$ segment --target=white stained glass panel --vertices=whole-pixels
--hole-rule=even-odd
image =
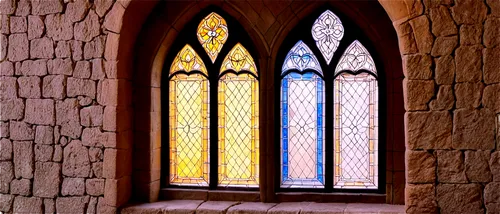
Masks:
[[[316,42],[317,47],[321,52],[328,65],[330,63],[333,56],[338,47],[339,43],[342,38],[344,34],[344,28],[340,20],[334,13],[329,10],[327,10],[318,17],[314,23],[312,27],[311,31],[313,38]]]
[[[373,59],[367,49],[356,39],[346,50],[342,56],[335,70],[335,75],[343,70],[347,70],[351,71],[356,72],[362,69],[372,72],[377,75],[377,71]]]

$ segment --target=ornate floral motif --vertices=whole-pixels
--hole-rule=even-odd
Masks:
[[[318,17],[314,23],[312,27],[311,31],[313,38],[316,42],[316,44],[328,64],[330,63],[333,56],[344,34],[344,28],[340,20],[334,13],[329,10],[327,10]]]
[[[372,72],[376,74],[377,72],[373,59],[366,48],[356,39],[346,50],[342,56],[335,70],[335,74],[344,70],[348,70],[356,72],[362,69]]]
[[[236,72],[242,71],[243,70],[248,71],[257,75],[257,69],[254,61],[249,52],[239,43],[232,48],[232,49],[224,59],[224,60],[221,67],[220,72],[221,73],[227,70],[233,70]]]
[[[203,47],[209,56],[214,63],[218,55],[226,41],[228,37],[228,29],[226,21],[222,17],[216,13],[212,12],[200,22],[197,31],[197,36],[200,43]]]
[[[208,75],[206,68],[203,62],[198,55],[191,46],[187,44],[179,52],[173,61],[169,73],[172,74],[177,71],[184,71],[188,72],[196,70]]]
[[[295,69],[302,71],[306,69],[310,69],[315,70],[322,74],[322,71],[319,63],[316,57],[309,48],[303,41],[298,41],[292,48],[288,53],[285,59],[284,63],[282,67],[282,74],[288,70]]]

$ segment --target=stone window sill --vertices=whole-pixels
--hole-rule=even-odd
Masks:
[[[352,203],[327,203],[305,202],[266,203],[256,202],[211,201],[195,200],[172,200],[170,201],[163,201],[151,203],[129,205],[120,210],[122,214],[145,213],[165,213],[174,214],[179,213],[207,214],[211,213],[230,214],[242,213],[257,214],[284,214],[291,213],[326,214],[347,213],[351,214],[358,213],[366,213],[395,214],[404,213],[404,205],[374,204]]]

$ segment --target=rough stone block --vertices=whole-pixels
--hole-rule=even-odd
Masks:
[[[54,153],[52,161],[53,160],[55,162],[61,162],[63,157],[63,150],[61,145],[55,145]]]
[[[102,124],[103,114],[103,110],[104,110],[102,106],[92,106],[84,108],[80,111],[81,126],[82,125],[87,127],[96,126],[101,126]]]
[[[483,1],[479,2],[471,0],[455,0],[455,5],[451,9],[453,17],[457,24],[473,24],[482,23],[486,19],[487,13],[487,8]]]
[[[0,194],[0,211],[3,212],[7,213],[7,212],[11,211],[14,198],[14,196],[12,195],[4,194]]]
[[[53,136],[54,129],[50,126],[37,126],[36,128],[35,139],[35,143],[38,144],[42,144],[49,145],[54,144],[54,134]]]
[[[40,162],[48,162],[52,160],[53,151],[53,147],[49,145],[44,145],[36,144],[35,147],[35,161]]]
[[[117,207],[122,205],[126,203],[129,198],[131,194],[131,188],[129,188],[131,185],[131,178],[128,176],[127,176],[117,179],[106,179],[105,186],[104,201],[106,205],[111,206],[115,206]],[[167,213],[169,213],[168,210]]]
[[[104,80],[106,76],[105,75],[103,60],[101,59],[95,59],[91,61],[92,63],[92,74],[91,79],[94,80]]]
[[[406,151],[406,159],[407,167],[406,165],[407,173],[407,183],[435,183],[436,177],[436,158],[432,154],[425,151]]]
[[[31,10],[31,5],[29,1],[30,0],[19,0],[17,4],[16,13],[14,13],[18,16],[28,16],[30,14]]]
[[[453,91],[451,85],[441,85],[438,92],[437,97],[436,99],[431,101],[429,105],[431,110],[449,110],[453,108],[455,100],[453,93]]]
[[[15,12],[16,8],[16,2],[12,0],[5,0],[0,2],[0,14],[13,14]]]
[[[86,128],[83,130],[82,137],[82,142],[84,146],[97,147],[103,147],[103,145],[107,140],[107,136],[105,133],[101,132],[100,128]]]
[[[72,40],[70,44],[72,53],[72,57],[74,61],[78,61],[83,59],[83,52],[82,48],[83,44],[81,41],[73,40]]]
[[[482,182],[484,183],[492,181],[492,175],[490,171],[489,165],[490,155],[490,151],[465,151],[465,159],[466,173],[467,177],[470,182]]]
[[[26,98],[40,98],[41,96],[41,83],[40,78],[35,76],[26,77],[22,76],[24,77],[20,77],[17,79],[19,87],[19,97]]]
[[[121,31],[122,23],[122,18],[125,12],[125,8],[120,4],[115,3],[113,7],[110,12],[106,15],[105,20],[103,26],[107,29],[115,33],[119,33]]]
[[[48,98],[64,99],[66,95],[66,77],[63,75],[48,75],[43,78],[43,97]]]
[[[9,126],[10,134],[10,139],[13,140],[33,140],[35,132],[34,131],[27,123],[14,121],[10,121],[10,128]]]
[[[13,76],[14,74],[14,67],[13,63],[8,61],[5,61],[0,63],[0,76]],[[3,43],[2,46],[4,46]],[[0,60],[1,62],[1,58]]]
[[[87,59],[98,58],[102,58],[104,53],[105,43],[106,37],[104,36],[99,36],[95,38],[94,39],[94,40],[85,44],[84,49],[84,58]]]
[[[69,19],[73,22],[78,22],[84,19],[91,5],[90,4],[88,0],[81,0],[79,1],[71,2],[67,4],[66,10],[65,14],[67,14]]]
[[[8,37],[6,35],[0,34],[0,61],[4,61],[5,60],[7,56],[8,44]],[[3,17],[1,16],[0,16],[1,19]]]
[[[485,108],[487,108],[496,113],[500,113],[500,84],[492,84],[494,85],[489,85],[484,88],[483,98],[482,99],[482,103]]]
[[[89,155],[91,162],[95,162],[102,161],[104,156],[103,151],[99,148],[89,148]]]
[[[403,60],[405,77],[409,78],[411,80],[427,80],[432,78],[432,70],[431,72],[432,60],[430,56],[431,55],[423,54],[417,54],[413,55],[407,55],[403,56]]]
[[[500,30],[498,26],[500,26],[500,18],[497,18],[489,17],[484,24],[484,34],[483,38],[484,44],[487,48],[492,48],[500,44]]]
[[[61,1],[55,1],[37,0],[32,0],[32,13],[35,15],[45,15],[50,14],[59,13],[63,12],[63,5]]]
[[[30,55],[31,59],[42,58],[49,59],[54,57],[54,46],[53,42],[50,38],[44,37],[39,39],[34,39],[30,41]]]
[[[25,122],[33,124],[46,125],[53,125],[55,124],[55,120],[54,101],[50,99],[27,99],[26,102]]]
[[[5,139],[5,138],[0,140],[0,149],[1,147],[0,154],[0,161],[12,160],[12,143],[9,139]]]
[[[23,61],[21,66],[18,70],[16,65],[16,74],[19,70],[20,71],[20,75],[31,76],[43,76],[47,74],[47,60],[33,60],[35,61],[29,60],[25,60],[27,61]]]
[[[96,85],[94,81],[90,80],[81,79],[73,78],[68,78],[67,93],[68,97],[75,97],[80,95],[82,96],[86,96],[90,97],[94,99],[96,95]]]
[[[53,198],[58,196],[61,183],[61,164],[57,163],[49,162],[36,162],[35,177],[33,185],[33,195],[38,197]]]
[[[18,178],[24,178],[29,179],[33,178],[34,164],[33,142],[31,141],[14,141],[13,143],[13,147],[14,159],[13,157],[15,177]]]
[[[434,90],[435,85],[433,80],[407,80],[403,80],[404,98],[405,108],[410,111],[427,110],[428,108],[427,104],[434,95]]]
[[[56,209],[58,213],[84,213],[85,211],[86,204],[88,204],[90,198],[86,197],[58,197],[56,200]]]
[[[97,196],[99,196],[104,195],[105,179],[87,179],[86,182],[86,191],[88,195]]]
[[[9,129],[9,123],[7,122],[0,122],[0,138],[8,138],[10,136]]]
[[[43,204],[44,202],[44,209],[45,213],[55,213],[56,209],[55,211],[55,203],[53,199],[44,199]]]
[[[45,20],[46,30],[46,35],[56,41],[65,40],[71,40],[73,37],[73,24],[69,18],[64,14],[53,14],[46,16]],[[40,0],[43,1],[45,0]]]
[[[453,136],[452,145],[454,149],[465,149],[486,150],[490,150],[495,148],[495,122],[494,113],[488,109],[484,108],[479,110],[463,109],[455,110],[453,120]]]
[[[418,17],[411,20],[410,24],[414,32],[416,42],[420,53],[426,53],[426,54],[430,53],[434,39],[430,31],[430,25],[427,16],[423,15]]]
[[[492,153],[489,161],[489,165],[493,176],[493,181],[498,182],[500,182],[500,151],[497,151]]]
[[[26,17],[22,17],[12,16],[10,18],[10,32],[13,33],[25,33],[27,30],[27,24]]]
[[[113,2],[112,2],[105,0],[97,0],[93,2],[96,7],[96,12],[100,17],[104,17],[111,7],[112,5],[113,7]]]
[[[405,120],[407,149],[447,149],[451,148],[452,130],[452,121],[450,113],[446,111],[439,112],[409,112],[405,114]]]
[[[30,40],[38,38],[41,38],[42,35],[45,30],[45,26],[41,17],[39,16],[28,16],[28,39]]]
[[[457,46],[458,42],[458,36],[450,36],[446,37],[438,37],[434,43],[432,50],[431,55],[435,57],[439,56],[443,56],[450,55]]]
[[[430,10],[430,16],[432,24],[432,33],[436,36],[445,36],[457,34],[457,28],[454,22],[451,17],[450,13],[447,7],[443,6],[438,6],[440,7],[432,8]]]
[[[465,25],[465,24],[460,26],[460,44],[463,45],[476,45],[481,44],[482,37],[481,37],[483,33],[483,28],[481,24],[469,25]]]
[[[470,83],[466,83],[468,82],[464,83],[459,83],[455,84],[456,109],[457,108],[478,108],[481,103],[482,94],[483,94],[484,85],[482,82]]]
[[[473,46],[461,46],[455,50],[456,73],[456,82],[478,82],[482,80],[482,46],[478,45]]]
[[[85,193],[85,180],[82,178],[64,178],[62,185],[61,194],[64,196],[83,196]]]
[[[71,76],[73,72],[73,67],[71,59],[67,59],[69,58],[65,59],[58,59],[50,60],[47,62],[48,72],[50,74],[60,74],[64,75]]]
[[[24,103],[22,99],[10,99],[6,100],[0,100],[0,121],[17,120],[22,119],[24,115]]]
[[[66,41],[60,41],[56,43],[58,44],[57,45],[55,49],[55,54],[57,58],[67,58],[71,57],[71,47],[70,42]]]
[[[415,185],[409,184],[406,188],[405,201],[406,209],[406,213],[437,213],[438,209],[436,201],[435,190],[435,186],[432,184],[421,184]]]
[[[10,183],[14,178],[14,170],[13,163],[9,161],[2,161],[4,162],[0,162],[0,171],[3,173],[0,173],[0,193],[4,193],[8,194],[9,193],[9,189]]]
[[[7,56],[9,60],[14,62],[19,61],[21,61],[29,58],[29,44],[26,32],[21,34],[11,34],[9,37],[9,42]]]
[[[90,78],[91,74],[91,65],[89,61],[78,61],[77,63],[76,61],[75,71],[74,69],[73,77],[78,78],[82,78],[87,79],[85,78]]]
[[[98,162],[96,163],[92,163],[92,171],[95,177],[99,178],[103,178],[103,162]]]
[[[483,63],[484,61],[483,68],[484,81],[486,84],[499,83],[500,83],[500,59],[500,47],[496,47],[498,48],[487,48],[483,50]],[[499,23],[498,27],[499,25],[500,27],[500,21]]]
[[[98,15],[93,11],[95,10],[90,10],[86,17],[82,22],[76,23],[74,29],[74,33],[75,39],[80,41],[89,42],[94,38],[100,34],[100,26],[99,19]]]
[[[449,151],[445,150],[437,150],[436,152],[438,165],[437,170],[438,181],[441,183],[467,183],[467,180],[465,172],[464,158],[461,151],[453,150]]]
[[[438,204],[442,213],[472,213],[470,214],[479,213],[484,213],[482,198],[482,190],[481,185],[477,184],[439,184],[437,187],[437,198]]]
[[[33,197],[28,198],[28,197],[17,196],[14,200],[13,208],[13,212],[16,213],[43,213],[42,205],[43,203],[42,199]]]
[[[17,89],[16,78],[14,77],[0,77],[0,82],[2,83],[0,86],[0,97],[3,99],[13,99],[17,98]]]
[[[90,173],[90,169],[91,165],[88,154],[88,149],[82,145],[80,141],[76,140],[72,140],[64,149],[63,167],[62,171],[63,175],[71,177],[80,177],[84,178],[89,177]]]
[[[31,181],[27,179],[23,179],[19,180],[13,180],[10,184],[10,188],[11,192],[10,193],[12,194],[25,196],[29,196],[31,193]]]

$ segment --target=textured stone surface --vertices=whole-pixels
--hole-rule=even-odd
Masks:
[[[14,161],[15,177],[18,178],[25,178],[29,179],[33,178],[34,164],[33,156],[34,158],[33,149],[33,142],[29,141],[14,141],[13,144]]]
[[[5,138],[0,140],[0,149],[1,147],[0,154],[0,161],[11,160],[12,160],[12,150],[13,152],[12,143],[9,139],[5,139]]]
[[[453,118],[453,141],[452,145],[454,149],[472,149],[489,150],[495,148],[495,143],[494,139],[495,133],[495,125],[494,114],[490,109],[482,108],[484,109],[477,110],[463,109],[455,110]]]
[[[43,76],[47,74],[47,60],[25,60],[27,61],[23,61],[21,66],[20,69],[16,69],[16,73],[19,72],[23,75],[28,76]]]
[[[220,201],[207,201],[203,203],[196,209],[196,214],[225,214],[230,207],[238,204],[240,202]],[[271,211],[270,209],[268,213],[272,213],[272,209]]]
[[[482,25],[478,24],[472,25],[465,25],[465,24],[460,26],[460,44],[463,45],[472,45],[481,44],[483,30]]]
[[[245,213],[256,213],[254,214],[263,213],[268,213],[266,212],[277,204],[271,203],[265,203],[249,202],[245,202],[231,207],[230,207],[227,212],[228,214]]]
[[[53,132],[54,132],[52,127],[50,126],[38,126],[36,127],[35,138],[35,143],[38,144],[44,144],[49,145],[54,143],[54,137]]]
[[[91,106],[89,107],[83,108],[80,112],[81,125],[88,127],[91,126],[100,126],[102,125],[103,113],[103,107],[101,106]]]
[[[490,171],[489,165],[490,155],[490,151],[465,151],[465,159],[466,173],[467,177],[470,182],[490,182],[492,179],[492,175]]]
[[[405,126],[407,127],[405,139],[407,143],[407,147],[411,149],[447,149],[451,148],[452,142],[452,119],[450,114],[446,111],[441,111],[439,112],[413,112],[405,114]]]
[[[122,24],[121,20],[125,11],[125,8],[120,4],[114,4],[111,10],[106,16],[105,21],[103,25],[105,28],[113,32],[118,33],[120,32],[122,25]]]
[[[436,36],[446,36],[450,35],[458,33],[457,32],[457,28],[451,17],[450,13],[447,7],[443,6],[438,6],[440,7],[430,9],[430,16],[432,24],[432,33]]]
[[[72,2],[71,2],[67,4],[67,6],[65,14],[67,14],[69,19],[73,22],[77,22],[82,20],[86,17],[85,16],[89,9],[90,5],[89,1],[87,0],[80,0]]]
[[[86,43],[84,47],[84,58],[87,59],[98,58],[102,58],[104,53],[106,36],[99,36],[95,38],[90,42]]]
[[[0,193],[9,193],[9,188],[11,180],[14,179],[14,168],[12,162],[2,161],[4,162],[0,162],[0,169],[2,173],[0,173]]]
[[[42,199],[33,197],[30,198],[26,197],[18,196],[14,198],[13,211],[15,213],[42,213],[43,211],[42,206],[43,202]]]
[[[92,97],[90,98],[95,98],[96,94],[96,85],[94,81],[90,80],[81,79],[73,78],[68,78],[67,83],[67,95],[70,97],[75,97],[80,95],[85,96]]]
[[[446,37],[438,37],[435,41],[432,50],[431,54],[435,57],[440,56],[450,55],[456,47],[458,43],[458,37],[456,36],[450,36]]]
[[[53,147],[49,145],[42,145],[38,144],[34,146],[35,157],[35,161],[40,162],[47,162],[52,160],[53,154]]]
[[[43,93],[43,97],[48,98],[52,98],[61,99],[65,98],[66,94],[66,77],[63,75],[48,75],[43,78],[43,86],[42,91]]]
[[[489,85],[484,88],[483,98],[482,99],[482,103],[485,108],[487,108],[496,113],[500,113],[500,84],[492,84],[494,85]]]
[[[56,43],[58,44],[57,45],[55,49],[55,54],[57,58],[66,58],[71,57],[71,47],[70,42],[66,41],[60,41]]]
[[[459,83],[455,84],[455,90],[456,104],[456,108],[477,108],[481,103],[482,94],[484,88],[484,84],[481,82],[478,82],[474,83]]]
[[[0,97],[2,97],[4,99],[9,99],[9,98],[13,99],[17,97],[17,90],[16,78],[14,77],[0,77],[0,81],[2,82],[2,85],[0,85]]]
[[[29,124],[23,122],[11,121],[10,122],[10,128],[9,126],[10,134],[10,139],[13,140],[21,140],[19,141],[26,140],[33,140],[35,132],[34,131],[30,126]]]
[[[434,183],[436,179],[436,158],[432,154],[425,151],[406,151],[406,159],[407,167],[406,165],[407,173],[407,183]]]
[[[40,78],[35,76],[30,76],[32,77],[20,77],[17,79],[19,88],[18,93],[19,97],[26,98],[40,98],[41,96],[41,82]]]
[[[53,198],[58,196],[60,186],[61,182],[61,164],[57,163],[49,162],[37,162],[35,169],[35,176],[33,184],[33,195],[39,197]]]
[[[465,172],[464,157],[463,153],[461,151],[453,150],[449,151],[443,150],[437,150],[436,154],[437,156],[437,171],[438,181],[441,183],[467,183],[467,180]]]
[[[27,24],[26,17],[21,17],[11,16],[10,19],[10,32],[13,33],[25,33],[27,30]]]
[[[434,39],[430,31],[430,25],[427,16],[423,15],[411,20],[410,23],[412,28],[414,32],[416,43],[420,53],[430,53],[432,46],[433,41]]]
[[[73,177],[84,177],[82,178],[89,177],[91,164],[88,155],[88,150],[86,147],[82,146],[81,142],[77,140],[72,140],[64,149],[63,167],[62,170],[63,175]]]
[[[53,15],[50,15],[46,16],[45,20],[46,30],[46,35],[56,41],[65,40],[69,40],[73,38],[73,25],[71,21],[66,15],[62,14],[57,14]]]
[[[108,12],[111,7],[112,5],[113,7],[113,3],[112,1],[102,0],[95,0],[94,3],[96,7],[96,13],[101,17],[102,17]]]
[[[103,60],[101,59],[95,59],[91,61],[92,63],[92,74],[91,79],[94,80],[102,80],[106,78],[105,74]]]
[[[56,200],[56,209],[58,213],[84,213],[85,211],[86,204],[90,201],[88,197],[58,197]]]
[[[87,179],[85,184],[86,186],[86,192],[88,195],[97,196],[104,195],[105,180],[103,179]]]
[[[453,17],[457,24],[471,24],[482,23],[486,18],[487,12],[487,8],[483,1],[478,2],[474,0],[455,0],[455,5],[451,9]]]
[[[43,21],[41,17],[39,16],[28,16],[28,39],[42,38],[41,37],[45,29],[45,26]]]
[[[491,152],[491,156],[489,162],[490,169],[493,176],[493,181],[498,182],[500,182],[500,151],[497,151],[492,153]]]
[[[82,137],[82,142],[84,146],[100,147],[104,146],[103,145],[107,140],[107,135],[99,130],[101,129],[99,128],[86,128],[83,130]]]
[[[63,5],[61,1],[55,1],[37,0],[32,0],[32,13],[35,15],[44,15],[56,13],[59,13],[63,11]]]
[[[80,196],[84,195],[85,191],[85,180],[82,178],[64,178],[62,184],[61,190],[61,194],[64,196]]]
[[[80,61],[76,62],[74,73],[73,72],[73,77],[80,78],[89,78],[91,74],[91,65],[89,61]]]
[[[63,101],[56,101],[56,124],[61,126],[61,135],[76,138],[80,137],[82,129],[80,125],[79,112],[79,108],[77,99],[67,99]]]
[[[99,35],[100,31],[99,17],[98,16],[93,10],[90,10],[90,11],[85,19],[81,22],[75,24],[74,31],[75,39],[78,40],[82,41],[89,42],[95,37]]]
[[[482,77],[482,46],[462,46],[457,48],[455,52],[456,72],[456,82],[476,82],[481,81]]]
[[[12,194],[25,196],[29,196],[31,193],[31,181],[27,179],[22,179],[18,180],[13,180],[10,184],[10,193]]]
[[[432,60],[430,56],[431,55],[418,54],[414,55],[407,55],[403,57],[403,60],[405,76],[409,78],[411,80],[427,80],[432,78],[432,70],[431,72]]]
[[[6,100],[0,100],[0,120],[2,121],[6,121],[10,119],[17,120],[17,119],[21,119],[24,115],[24,104],[22,99],[10,99]]]
[[[54,101],[50,99],[28,99],[27,98],[26,103],[25,122],[32,123],[30,124],[49,125],[54,125],[55,123],[55,116]]]
[[[499,83],[500,83],[500,61],[497,59],[500,59],[500,47],[495,47],[497,48],[487,48],[483,50],[483,69],[484,81],[486,84]],[[500,27],[500,22],[499,25]]]
[[[64,75],[71,76],[73,72],[73,68],[72,63],[70,59],[53,59],[55,60],[50,60],[47,62],[48,72],[50,74],[60,74]]]
[[[482,190],[480,184],[441,184],[437,186],[437,198],[438,204],[442,213],[484,213],[484,209],[482,206]]]
[[[486,47],[491,48],[496,46],[500,44],[500,30],[498,26],[500,25],[500,18],[488,18],[484,24],[484,33],[483,40]]]
[[[406,188],[405,201],[406,213],[437,213],[438,209],[436,201],[435,190],[435,186],[432,184],[422,184],[416,185],[408,184]]]
[[[9,129],[9,123],[7,122],[0,122],[0,138],[8,138],[10,136]]]
[[[55,203],[53,199],[44,199],[43,204],[44,202],[44,209],[45,213],[55,213]]]
[[[39,39],[34,39],[30,41],[30,56],[32,59],[41,58],[45,58],[49,59],[53,57],[54,55],[54,44],[53,42],[50,38],[44,37]]]
[[[430,80],[406,80],[406,78],[403,82],[403,88],[406,90],[404,94],[404,98],[405,108],[410,111],[424,110],[428,110],[428,103],[434,95],[435,86],[434,81]]]
[[[8,212],[11,211],[12,207],[12,202],[13,204],[14,197],[13,195],[1,194],[0,195],[0,211],[4,212]]]
[[[454,105],[455,99],[451,85],[443,85],[439,87],[439,90],[436,99],[431,101],[429,105],[430,109],[433,110],[450,110]]]
[[[9,36],[9,41],[7,56],[10,61],[21,61],[29,58],[29,44],[26,32],[22,34],[13,34]]]

